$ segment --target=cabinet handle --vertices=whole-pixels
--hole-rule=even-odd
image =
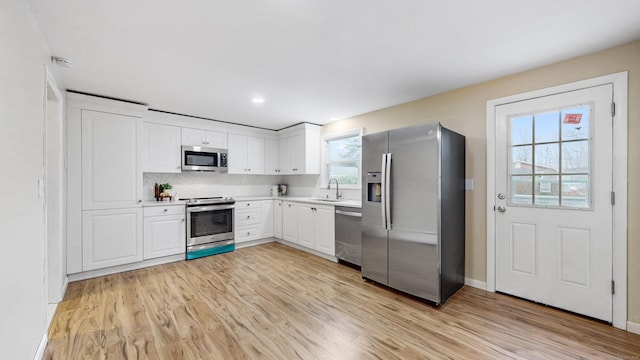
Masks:
[[[142,200],[137,200],[137,203],[142,203]]]
[[[163,212],[167,212],[169,210],[165,208],[163,211]]]
[[[250,215],[246,215],[248,216],[245,218],[250,219]]]
[[[182,220],[182,223],[186,222],[185,221],[184,217]]]

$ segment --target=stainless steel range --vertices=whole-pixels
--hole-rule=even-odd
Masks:
[[[186,202],[187,234],[186,260],[189,260],[216,254],[233,251],[235,250],[234,230],[234,208],[235,200],[231,198],[215,197],[209,197],[207,198],[198,198],[180,199]]]

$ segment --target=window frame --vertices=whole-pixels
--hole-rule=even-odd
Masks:
[[[358,145],[360,149],[359,156],[357,160],[358,174],[357,185],[349,184],[341,184],[338,186],[342,189],[361,189],[362,177],[362,144],[363,128],[324,135],[321,139],[322,148],[321,155],[321,175],[320,188],[326,189],[329,179],[327,179],[328,173],[328,145],[330,141],[340,140],[345,138],[356,137],[358,138]],[[337,161],[332,163],[338,163]]]

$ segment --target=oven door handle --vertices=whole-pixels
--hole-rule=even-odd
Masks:
[[[229,205],[221,205],[201,206],[187,207],[187,212],[193,213],[196,212],[212,211],[219,210],[233,209],[235,205],[231,204]]]

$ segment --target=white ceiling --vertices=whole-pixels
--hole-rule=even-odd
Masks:
[[[640,38],[640,0],[548,0],[526,1],[502,0],[240,0],[144,1],[28,0],[53,54],[73,60],[73,68],[58,71],[67,89],[145,103],[154,109],[274,129],[279,129],[299,122],[324,123],[357,115],[614,46]],[[266,102],[258,106],[250,102],[253,96],[262,96]]]

